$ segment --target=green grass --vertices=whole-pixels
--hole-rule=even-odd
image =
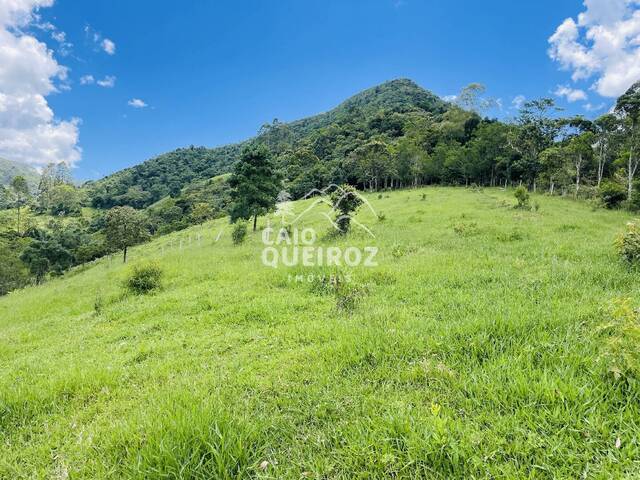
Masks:
[[[626,298],[637,308],[640,297],[640,276],[617,260],[612,242],[630,216],[622,212],[597,211],[572,200],[536,196],[539,212],[515,211],[512,192],[432,188],[367,196],[386,217],[382,222],[363,209],[358,218],[376,233],[375,241],[356,231],[338,244],[379,246],[378,267],[339,271],[352,276],[352,283],[335,289],[321,282],[291,283],[288,275],[309,273],[302,268],[272,270],[260,264],[261,235],[252,233],[243,246],[232,246],[229,227],[218,243],[215,239],[224,219],[162,238],[131,250],[130,261],[159,260],[164,271],[163,289],[145,296],[126,295],[122,284],[129,269],[117,256],[75,270],[40,287],[25,289],[0,299],[0,478],[127,478],[200,479],[225,478],[343,479],[364,478],[599,478],[638,478],[640,474],[640,387],[633,367],[617,379],[609,374],[606,338],[598,327],[610,320],[610,310],[617,299]],[[620,338],[620,344],[637,357],[638,345]],[[317,216],[306,223],[326,231],[326,224]]]

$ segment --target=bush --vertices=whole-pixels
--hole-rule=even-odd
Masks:
[[[610,181],[608,182],[603,182],[599,188],[599,197],[605,207],[610,209],[617,208],[626,200],[627,194],[626,189],[621,185]]]
[[[368,293],[368,289],[366,286],[351,282],[344,282],[337,285],[335,289],[336,306],[337,310],[341,311],[350,312],[354,311]]]
[[[131,292],[139,295],[148,293],[156,289],[160,288],[163,274],[161,267],[156,262],[151,262],[135,265],[134,265],[126,281],[126,288]]]
[[[234,226],[232,233],[232,240],[234,245],[238,245],[242,244],[245,240],[247,235],[247,226],[246,222],[237,222]]]
[[[394,244],[391,251],[392,256],[397,259],[409,254],[414,253],[418,250],[416,246],[408,245]]]
[[[515,189],[514,195],[518,203],[516,208],[525,209],[529,209],[530,196],[528,190],[524,186],[520,186]]]
[[[334,209],[337,213],[336,223],[341,234],[345,234],[349,232],[351,219],[363,202],[361,197],[356,188],[350,185],[345,185],[335,190],[331,195],[331,199]]]
[[[478,226],[476,222],[461,222],[453,226],[454,232],[458,235],[462,237],[468,237],[473,236],[479,233]]]
[[[622,259],[630,264],[636,265],[640,265],[640,224],[636,222],[629,222],[625,231],[618,236],[615,242],[615,245],[618,252]]]

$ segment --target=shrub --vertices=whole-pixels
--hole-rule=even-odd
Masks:
[[[400,258],[406,255],[413,253],[417,251],[417,247],[409,245],[394,244],[391,251],[393,258]]]
[[[336,221],[338,229],[341,234],[345,234],[349,232],[351,218],[363,202],[358,192],[353,186],[348,185],[344,185],[332,192],[331,199],[334,209],[338,214]]]
[[[340,311],[352,312],[357,307],[368,292],[368,287],[355,281],[350,273],[341,272],[340,270],[328,270],[312,275],[309,282],[310,291],[315,294],[320,295],[332,295],[335,299],[336,305],[336,309]]]
[[[470,222],[466,223],[464,222],[460,222],[453,227],[455,233],[462,237],[467,237],[475,235],[479,233],[478,226],[476,222]]]
[[[617,208],[625,201],[627,195],[626,190],[623,186],[614,182],[608,181],[601,184],[599,188],[599,197],[605,207],[610,209]]]
[[[524,186],[520,186],[515,189],[514,195],[518,203],[516,208],[524,209],[528,209],[529,207],[530,196],[528,190]]]
[[[245,240],[247,235],[247,226],[246,222],[237,222],[234,226],[232,233],[232,240],[234,245],[238,245],[242,244]]]
[[[339,311],[352,312],[359,305],[368,292],[367,287],[353,282],[344,282],[337,285],[335,289],[336,307]]]
[[[497,239],[502,242],[510,242],[519,241],[524,239],[524,234],[520,230],[514,229],[508,232],[501,232],[497,234]]]
[[[599,195],[599,191],[598,187],[586,185],[581,185],[578,193],[577,198],[587,201],[600,198]]]
[[[156,289],[160,288],[163,274],[161,267],[155,262],[134,265],[126,281],[126,288],[131,292],[139,295],[148,293]]]
[[[626,230],[620,234],[616,239],[615,244],[617,250],[622,259],[630,264],[636,265],[640,264],[640,225],[636,222],[629,222],[627,225]]]
[[[385,214],[382,212],[381,212],[377,214],[378,221],[383,222],[386,220],[386,214]]]

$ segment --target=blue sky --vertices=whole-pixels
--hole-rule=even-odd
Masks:
[[[484,2],[407,0],[336,1],[206,1],[56,0],[54,4],[37,10],[22,30],[50,47],[55,62],[67,68],[66,78],[54,80],[58,90],[45,95],[57,122],[77,118],[77,145],[83,150],[74,170],[78,179],[96,178],[181,146],[196,145],[215,146],[242,140],[255,134],[261,124],[276,118],[287,122],[327,110],[361,90],[393,78],[406,77],[442,96],[454,94],[473,81],[486,85],[488,95],[502,100],[503,109],[493,113],[504,118],[514,114],[511,103],[518,94],[530,98],[554,95],[560,85],[568,88],[574,102],[568,103],[566,95],[557,101],[571,112],[593,115],[585,110],[585,103],[607,110],[615,100],[592,89],[598,74],[572,76],[580,67],[565,50],[550,58],[548,40],[567,17],[576,19],[585,8],[580,0],[522,2],[498,0]]]

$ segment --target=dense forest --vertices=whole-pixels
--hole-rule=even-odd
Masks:
[[[31,282],[41,282],[49,275],[59,275],[72,266],[84,263],[157,235],[227,215],[237,202],[232,174],[242,154],[249,146],[267,152],[277,184],[294,199],[303,197],[309,191],[332,184],[350,184],[361,189],[395,189],[434,184],[507,187],[521,185],[533,191],[588,200],[604,208],[626,208],[640,211],[638,135],[640,108],[640,82],[618,100],[615,110],[593,121],[582,117],[565,117],[552,99],[544,98],[525,103],[509,123],[485,117],[493,103],[480,84],[469,85],[450,103],[405,79],[388,82],[355,95],[330,112],[287,124],[276,120],[263,126],[255,137],[242,143],[212,149],[201,147],[181,148],[78,188],[64,165],[51,165],[45,169],[36,185],[17,174],[0,191],[0,295]],[[130,222],[135,233],[123,239],[117,223]]]

